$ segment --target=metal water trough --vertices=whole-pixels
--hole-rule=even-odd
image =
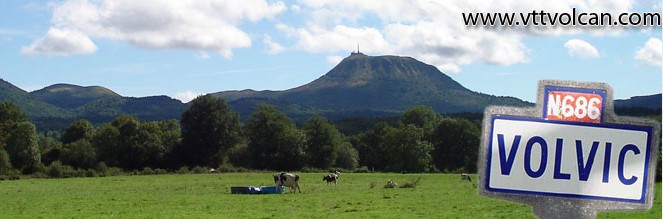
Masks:
[[[237,187],[231,187],[231,194],[281,194],[285,192],[285,187],[281,186],[263,186],[259,187],[249,186],[241,186]]]

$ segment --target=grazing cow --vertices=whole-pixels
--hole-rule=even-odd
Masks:
[[[299,179],[299,175],[290,173],[282,172],[274,174],[274,181],[277,187],[278,186],[283,186],[288,187],[294,193],[296,188],[301,194],[301,190],[300,187],[298,183]]]
[[[471,182],[471,178],[469,174],[465,173],[461,173],[461,181],[465,180],[469,180],[467,181]]]
[[[326,181],[328,185],[329,184],[332,182],[336,185],[339,178],[339,176],[340,175],[332,173],[334,174],[330,174],[323,176],[323,181]],[[338,171],[337,172],[338,174]]]

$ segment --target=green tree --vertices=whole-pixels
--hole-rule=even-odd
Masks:
[[[6,123],[10,121],[16,122],[20,122],[27,121],[27,116],[22,112],[18,106],[11,102],[0,102],[0,123]]]
[[[78,120],[70,125],[65,131],[62,137],[62,143],[65,144],[71,143],[82,139],[87,139],[87,140],[91,139],[94,134],[95,129],[94,127],[89,121],[85,120]]]
[[[18,122],[12,126],[9,136],[7,140],[7,144],[5,149],[11,158],[12,166],[19,168],[25,173],[32,173],[39,164],[40,164],[41,156],[38,143],[36,129],[32,123],[28,122]]]
[[[39,147],[42,154],[41,155],[42,163],[46,166],[50,165],[53,161],[60,160],[60,153],[62,148],[62,144],[59,139],[61,139],[61,131],[47,131],[39,134]]]
[[[380,170],[384,170],[389,160],[383,155],[388,133],[392,132],[394,128],[390,126],[385,122],[379,122],[370,129],[357,135],[351,139],[352,145],[354,145],[359,154],[360,164],[371,169]]]
[[[432,163],[431,153],[433,149],[432,144],[427,141],[423,140],[424,132],[422,129],[410,124],[411,125],[404,125],[387,133],[387,140],[384,144],[382,154],[387,159],[386,170],[393,171],[421,172],[428,171]]]
[[[405,125],[411,124],[418,128],[422,128],[424,132],[424,135],[426,139],[430,136],[438,125],[442,117],[429,106],[415,106],[410,108],[404,112],[400,119],[400,122]]]
[[[205,95],[197,98],[192,101],[190,106],[182,115],[181,121],[182,135],[182,145],[176,149],[176,154],[180,157],[180,161],[185,165],[192,166],[203,165],[215,167],[223,163],[229,149],[233,148],[239,141],[240,133],[240,128],[239,115],[229,106],[225,100],[217,98],[211,95]]]
[[[103,127],[98,131],[103,135],[97,135],[93,140],[98,146],[100,161],[126,169],[142,169],[146,167],[161,167],[165,166],[167,158],[174,146],[179,143],[180,135],[176,133],[180,131],[178,123],[173,120],[169,121],[147,122],[142,123],[136,117],[124,115],[117,118],[111,123],[112,127]]]
[[[351,143],[348,142],[344,142],[339,145],[338,151],[338,155],[335,162],[335,166],[348,170],[355,170],[357,167],[359,163],[359,155],[357,150],[353,147]]]
[[[20,109],[20,108],[13,103],[9,102],[0,102],[0,150],[5,148],[7,139],[9,137],[11,130],[15,123],[19,122],[23,122],[27,121],[27,117]]]
[[[251,155],[248,150],[248,145],[245,143],[240,143],[228,151],[228,160],[232,165],[237,166],[249,168],[251,167]]]
[[[60,153],[60,159],[63,164],[69,165],[75,168],[79,168],[88,169],[92,168],[96,164],[97,158],[95,149],[90,142],[86,139],[79,139],[79,140],[65,144],[64,145]]]
[[[441,170],[454,171],[461,171],[476,172],[476,164],[480,139],[480,130],[477,125],[466,119],[444,119],[436,129],[433,138],[434,149],[433,156],[434,162],[436,167]]]
[[[140,121],[135,117],[127,115],[122,115],[115,119],[111,124],[117,128],[119,132],[119,153],[117,158],[119,163],[119,167],[126,169],[141,169],[142,165],[142,160],[145,159],[140,151],[142,146],[141,144],[143,139],[139,137],[140,127]]]
[[[304,127],[304,132],[306,133],[307,145],[306,153],[309,159],[308,166],[324,169],[328,169],[332,167],[337,158],[338,148],[341,143],[341,135],[337,129],[332,124],[328,123],[324,117],[317,115],[311,117]]]
[[[0,150],[0,175],[4,175],[9,173],[12,168],[10,159],[8,153],[4,150]]]
[[[166,167],[168,156],[175,146],[180,143],[180,132],[181,132],[179,124],[176,120],[171,120],[169,121],[159,121],[142,123],[138,133],[137,140],[140,145],[137,152],[144,159],[137,161],[143,164],[142,166],[157,167]]]
[[[182,133],[179,121],[172,119],[174,120],[161,121],[157,122],[160,130],[160,141],[162,145],[159,150],[156,157],[156,161],[157,167],[164,167],[177,168],[176,163],[172,162],[174,160],[174,156],[173,151],[181,144],[182,140]]]
[[[259,169],[286,170],[296,170],[302,168],[305,164],[305,136],[285,114],[279,111],[273,105],[262,104],[251,114],[246,123],[245,129],[246,135],[249,141],[247,149],[252,159],[252,167]]]
[[[120,157],[123,152],[120,147],[120,132],[117,127],[116,127],[111,124],[107,124],[98,128],[91,140],[92,144],[96,146],[96,153],[99,161],[106,163],[108,165],[115,167],[119,167],[120,163]]]

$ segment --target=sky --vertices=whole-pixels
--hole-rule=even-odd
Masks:
[[[532,102],[536,100],[537,82],[544,79],[604,82],[611,85],[616,99],[660,93],[662,86],[662,57],[661,27],[651,28],[638,27],[626,28],[611,27],[493,28],[469,27],[463,24],[462,12],[527,12],[544,10],[548,12],[569,12],[574,8],[582,12],[603,12],[615,14],[626,12],[661,12],[661,1],[592,0],[536,1],[506,0],[483,1],[463,0],[434,1],[330,0],[289,1],[247,0],[80,0],[46,1],[4,0],[0,3],[0,78],[30,92],[57,83],[106,87],[124,96],[136,97],[166,95],[187,102],[199,95],[229,90],[284,90],[303,85],[322,76],[358,47],[362,53],[373,56],[388,55],[409,56],[434,66],[471,90],[499,96],[511,96]]]

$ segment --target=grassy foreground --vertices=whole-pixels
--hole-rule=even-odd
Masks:
[[[225,174],[175,175],[129,176],[94,178],[48,179],[25,179],[14,181],[0,181],[0,195],[3,203],[0,207],[0,218],[326,218],[330,217],[337,218],[534,218],[530,206],[478,196],[475,185],[461,180],[457,174],[343,174],[338,185],[328,185],[322,181],[323,173],[301,173],[302,194],[246,195],[230,194],[230,186],[250,186],[273,185],[271,173],[230,173]],[[649,212],[612,212],[599,214],[599,218],[661,218],[661,183],[656,185],[656,196],[654,206]],[[400,184],[414,180],[421,177],[417,188],[402,188],[384,189],[386,180],[393,179]],[[476,184],[476,175],[472,180]]]

